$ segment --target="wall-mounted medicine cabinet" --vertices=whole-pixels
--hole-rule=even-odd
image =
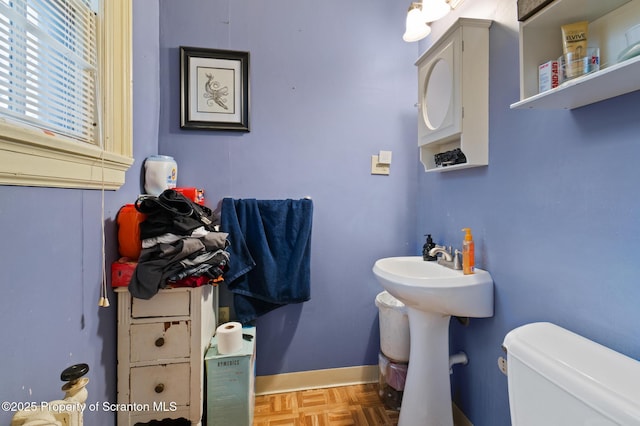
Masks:
[[[625,32],[630,28],[640,23],[640,0],[555,0],[530,18],[519,24],[520,62],[520,101],[511,105],[511,109],[573,109],[631,92],[640,90],[640,56],[622,61],[618,61],[618,56],[627,46]],[[561,25],[579,21],[589,21],[588,46],[600,47],[600,70],[564,82],[558,87],[538,93],[538,69],[539,65],[559,58],[562,54],[562,40]]]
[[[418,74],[418,144],[420,151],[420,158],[427,172],[436,171],[446,171],[488,165],[488,106],[489,62],[489,30],[492,20],[460,18],[417,60]],[[464,154],[465,162],[446,161],[447,157],[460,158],[459,151]]]

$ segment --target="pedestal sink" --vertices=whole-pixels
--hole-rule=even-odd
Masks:
[[[452,407],[449,374],[449,322],[451,316],[482,318],[493,316],[493,280],[487,271],[476,269],[473,275],[465,275],[459,270],[453,270],[417,256],[383,258],[375,262],[373,272],[383,288],[407,306],[410,332],[410,349],[409,364],[398,426],[453,426]]]

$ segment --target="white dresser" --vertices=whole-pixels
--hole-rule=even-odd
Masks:
[[[125,287],[115,288],[118,295],[118,345],[117,426],[129,426],[154,420],[186,418],[194,425],[201,425],[203,413],[204,356],[216,329],[217,288],[206,285],[201,287],[164,289],[148,300],[133,298]]]

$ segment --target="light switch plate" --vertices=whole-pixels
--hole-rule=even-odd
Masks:
[[[390,168],[389,164],[383,164],[379,163],[379,156],[377,155],[372,155],[371,158],[371,174],[378,175],[389,175],[390,173]]]
[[[379,160],[378,158],[379,163],[384,164],[391,164],[392,156],[392,151],[385,151],[381,150],[380,152],[379,150]]]

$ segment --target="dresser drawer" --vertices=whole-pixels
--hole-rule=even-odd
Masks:
[[[169,360],[177,358],[186,358],[190,356],[190,321],[169,321],[165,322],[142,324],[132,324],[130,330],[130,358],[131,362],[162,360]]]
[[[185,406],[190,404],[190,367],[189,363],[179,363],[175,364],[158,365],[131,368],[130,383],[131,392],[130,395],[130,401],[136,403],[153,405],[154,403],[163,402],[168,404],[173,403],[179,406]]]
[[[188,316],[190,313],[190,293],[181,289],[177,290],[161,290],[149,300],[132,298],[131,316],[134,318],[157,317],[180,316]]]

